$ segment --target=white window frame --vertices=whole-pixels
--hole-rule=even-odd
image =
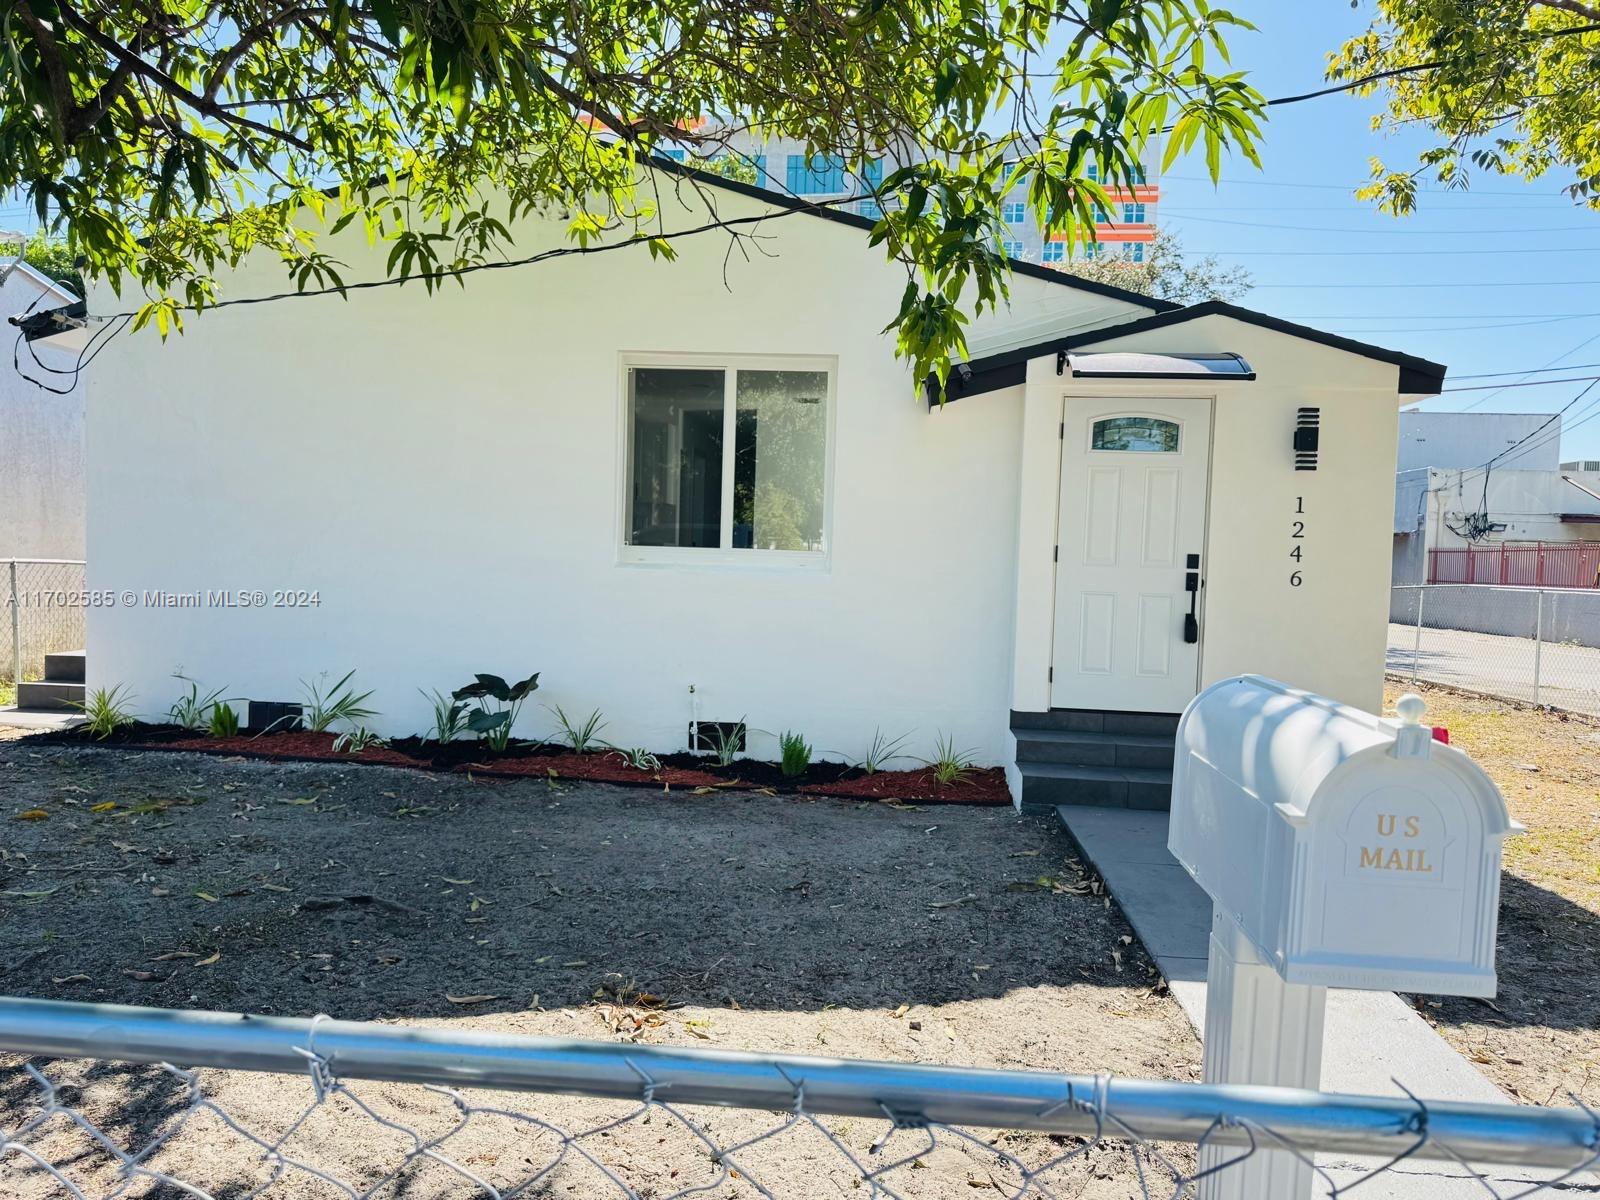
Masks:
[[[618,375],[619,439],[616,535],[619,565],[819,571],[830,569],[833,540],[834,482],[838,372],[837,356],[798,356],[725,353],[629,352],[620,356]],[[720,521],[724,545],[717,547],[641,546],[629,544],[633,455],[633,427],[629,383],[629,369],[640,367],[721,370],[725,375],[723,440],[724,452]],[[824,471],[823,551],[797,551],[733,547],[734,472],[731,468],[737,433],[737,372],[743,370],[826,371]]]

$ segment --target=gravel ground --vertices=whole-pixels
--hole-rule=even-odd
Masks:
[[[34,746],[24,739],[0,742],[0,968],[6,993],[56,998],[340,1017],[796,1053],[1193,1079],[1200,1047],[1119,913],[1085,880],[1053,822],[996,809],[899,807],[742,794],[647,793],[579,783],[492,783],[384,769],[291,765]],[[584,1143],[643,1195],[660,1195],[717,1178],[708,1149],[659,1110]],[[181,1090],[151,1069],[53,1064],[80,1109],[137,1141],[174,1119]],[[1045,1137],[1010,1137],[989,1147],[951,1139],[895,1173],[901,1195],[956,1196],[1005,1182],[1000,1149],[1037,1164],[1071,1148]],[[398,1161],[405,1141],[336,1099],[295,1134],[296,1152],[365,1187]],[[745,1153],[745,1166],[782,1196],[853,1195],[852,1169],[815,1131],[800,1126]],[[226,1193],[261,1180],[242,1143],[203,1113],[160,1151],[160,1167]],[[499,1183],[528,1175],[554,1154],[548,1136],[479,1116],[448,1142],[454,1158]],[[307,1101],[304,1081],[211,1073],[207,1085],[230,1113],[258,1131],[283,1130]],[[1139,1195],[1126,1155],[1102,1147],[1057,1173],[1068,1195]],[[449,1129],[449,1104],[415,1087],[361,1084],[356,1088],[381,1111],[427,1132]],[[519,1098],[515,1106],[572,1129],[628,1109],[556,1097]],[[574,1154],[530,1194],[605,1196],[610,1182]],[[432,1164],[379,1195],[472,1195],[461,1177]],[[757,1113],[706,1113],[711,1139],[724,1146],[770,1126]],[[0,1119],[9,1125],[29,1110],[33,1090],[13,1062],[0,1078]],[[2,1194],[56,1196],[40,1173],[12,1168]],[[271,1197],[337,1194],[295,1171],[271,1190]],[[863,1162],[882,1122],[835,1126]],[[70,1156],[83,1140],[60,1126],[45,1149]],[[85,1152],[71,1168],[93,1179],[105,1159]],[[752,1194],[735,1180],[706,1195]]]
[[[1600,1106],[1600,797],[1600,719],[1535,710],[1504,701],[1455,693],[1441,688],[1419,688],[1428,702],[1428,722],[1449,728],[1452,742],[1474,757],[1500,788],[1512,814],[1528,831],[1505,842],[1497,964],[1499,994],[1491,1001],[1457,997],[1416,997],[1417,1008],[1455,1048],[1516,1099],[1535,1104],[1568,1104],[1573,1094],[1592,1106]],[[1389,708],[1410,683],[1390,682],[1387,697]]]

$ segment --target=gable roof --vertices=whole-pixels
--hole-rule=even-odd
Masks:
[[[872,230],[876,224],[874,219],[826,205],[821,205],[796,196],[731,179],[663,157],[653,156],[645,161],[653,168],[682,176],[790,211],[799,212],[866,231]],[[1067,272],[1020,260],[1011,260],[1010,268],[1013,273],[1142,307],[1156,313],[1182,310],[1181,305],[1127,289],[1075,276]]]
[[[1221,316],[1399,367],[1399,393],[1411,395],[1435,395],[1440,393],[1448,367],[1425,359],[1326,332],[1221,301],[1215,300],[1156,313],[1147,317],[1059,337],[970,361],[952,372],[945,386],[946,402],[1011,386],[1024,381],[1028,361],[1054,353],[1059,354],[1123,337],[1166,328],[1209,316]],[[930,403],[938,403],[937,391],[930,382]]]

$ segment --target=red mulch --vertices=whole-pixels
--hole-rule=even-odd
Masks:
[[[1004,772],[998,768],[974,769],[964,781],[941,787],[928,768],[860,774],[836,764],[814,764],[815,773],[830,777],[818,782],[782,779],[773,764],[741,760],[724,769],[684,755],[671,755],[660,768],[649,772],[633,768],[615,751],[598,751],[580,755],[548,748],[517,748],[498,756],[471,743],[453,742],[447,754],[437,758],[408,752],[417,739],[406,739],[407,749],[373,746],[357,754],[333,751],[334,734],[299,731],[218,738],[166,726],[137,724],[117,731],[106,743],[97,742],[80,728],[47,734],[43,738],[130,748],[189,752],[284,761],[352,763],[471,774],[495,778],[560,778],[638,787],[745,789],[779,793],[897,802],[1010,805],[1011,799]]]
[[[963,781],[946,785],[938,784],[930,767],[906,771],[880,771],[870,775],[855,775],[831,783],[801,785],[801,793],[851,798],[905,801],[924,803],[957,803],[987,805],[1011,804],[1012,800],[1004,771],[999,768],[972,769]]]

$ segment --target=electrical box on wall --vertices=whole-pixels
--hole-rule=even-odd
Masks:
[[[1320,435],[1320,407],[1299,407],[1297,414],[1297,422],[1293,437],[1294,466],[1297,471],[1313,471],[1317,470]]]

